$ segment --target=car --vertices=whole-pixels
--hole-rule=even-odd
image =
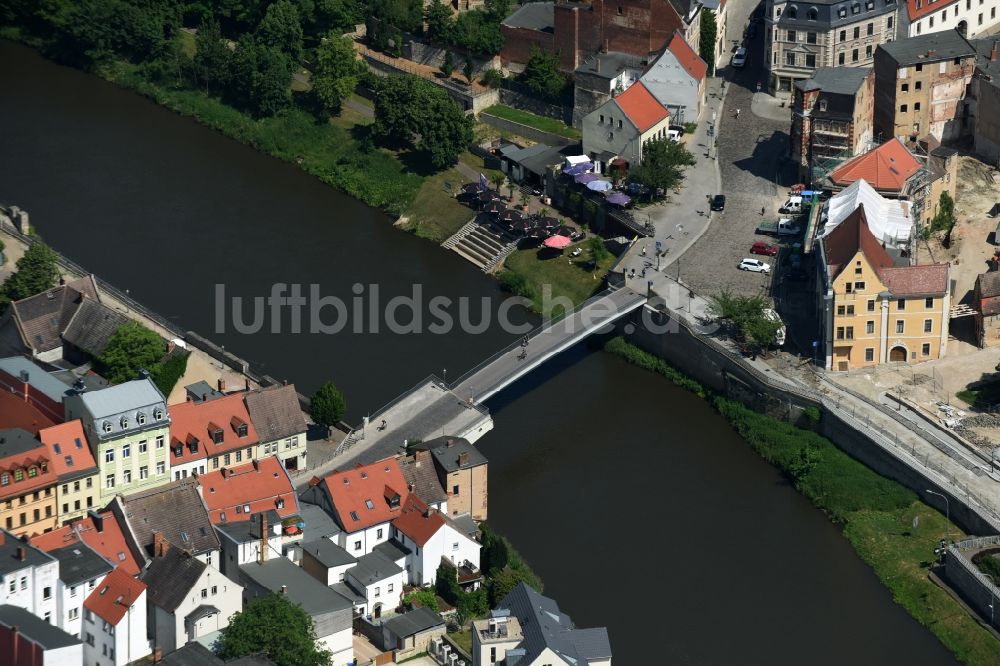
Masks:
[[[771,256],[777,255],[779,250],[778,246],[759,241],[753,244],[750,250],[751,254]]]
[[[723,211],[725,207],[726,199],[725,195],[719,194],[714,196],[711,202],[711,207],[710,205],[712,211]]]
[[[752,39],[756,36],[757,30],[756,22],[751,22],[747,28],[746,37],[748,39]]]
[[[766,308],[762,311],[764,316],[768,321],[781,324],[782,322],[777,313],[772,308]],[[777,346],[783,346],[786,338],[786,330],[783,324],[775,333],[775,337],[774,344]]]
[[[766,274],[769,274],[771,269],[770,265],[760,260],[751,258],[744,258],[737,267],[741,270]]]
[[[790,268],[784,275],[785,279],[792,281],[802,282],[808,280],[808,274],[803,268]]]
[[[747,50],[744,46],[737,49],[731,61],[731,65],[736,68],[742,68],[745,66],[747,57]]]
[[[673,129],[668,129],[667,136],[670,141],[675,142],[679,142],[683,132]]]

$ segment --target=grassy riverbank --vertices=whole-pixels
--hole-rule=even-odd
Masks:
[[[937,543],[950,527],[940,513],[919,501],[913,492],[896,482],[881,476],[843,452],[823,436],[755,412],[737,402],[713,393],[657,357],[618,337],[609,341],[604,348],[631,363],[657,373],[676,384],[705,398],[739,433],[759,455],[783,471],[799,491],[843,528],[843,533],[858,554],[875,572],[897,602],[926,627],[961,661],[968,664],[1000,664],[1000,643],[946,592],[933,583],[927,575]],[[958,526],[950,526],[952,534],[962,534]],[[913,528],[914,518],[919,519],[919,527]]]

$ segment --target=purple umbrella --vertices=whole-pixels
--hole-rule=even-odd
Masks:
[[[622,206],[627,205],[631,201],[630,197],[622,193],[618,192],[614,192],[607,196],[607,201],[612,204]]]
[[[614,188],[613,187],[612,183],[606,180],[598,179],[597,180],[593,180],[586,185],[588,189],[597,192],[606,192]]]
[[[577,183],[586,185],[587,184],[594,181],[599,180],[599,176],[597,174],[589,173],[583,173],[575,177],[575,182]]]

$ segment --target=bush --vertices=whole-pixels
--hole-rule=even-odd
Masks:
[[[407,595],[402,598],[402,603],[408,607],[413,608],[417,605],[428,609],[435,612],[439,612],[439,607],[437,595],[433,590],[427,589],[421,589]]]
[[[186,367],[189,356],[189,352],[180,352],[171,355],[156,365],[151,370],[151,377],[163,395],[168,398],[177,383],[186,371]]]
[[[674,368],[661,358],[642,350],[619,336],[611,339],[604,346],[604,350],[617,355],[632,364],[661,375],[673,383],[694,393],[700,397],[707,397],[707,391],[700,383]]]
[[[530,300],[534,302],[538,299],[537,291],[524,275],[510,270],[505,270],[498,274],[498,281],[500,286],[503,290],[513,294]]]

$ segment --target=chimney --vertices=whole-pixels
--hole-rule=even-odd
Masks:
[[[16,552],[17,560],[23,562],[26,558],[26,549],[22,546],[18,546]]]
[[[154,531],[153,534],[153,557],[163,557],[169,549],[169,544],[163,536],[162,532]]]
[[[98,533],[103,533],[103,517],[95,511],[91,510],[87,512],[94,524],[95,528]]]
[[[450,448],[453,447],[454,443],[454,440],[450,438],[446,440],[446,446]]]
[[[932,49],[930,49],[929,51],[928,49],[926,56],[929,58],[934,56],[935,54],[936,56],[936,50]]]
[[[287,593],[287,587],[286,585],[282,585],[280,591],[282,595],[286,595]]]
[[[217,383],[219,393],[220,392],[225,392],[226,387],[226,383],[224,379],[220,378]]]
[[[408,491],[412,493],[413,491],[414,493],[414,487],[415,487],[414,483],[410,482],[409,484],[408,482]]]
[[[463,452],[459,454],[458,463],[461,466],[466,466],[469,462],[469,452]]]
[[[259,462],[256,458],[252,460],[252,464],[255,471],[259,471]]]
[[[250,389],[249,379],[245,379],[245,391],[249,391]]]
[[[267,560],[268,540],[268,524],[266,511],[262,511],[259,515],[260,532],[261,536],[260,538],[258,562],[262,564]]]

